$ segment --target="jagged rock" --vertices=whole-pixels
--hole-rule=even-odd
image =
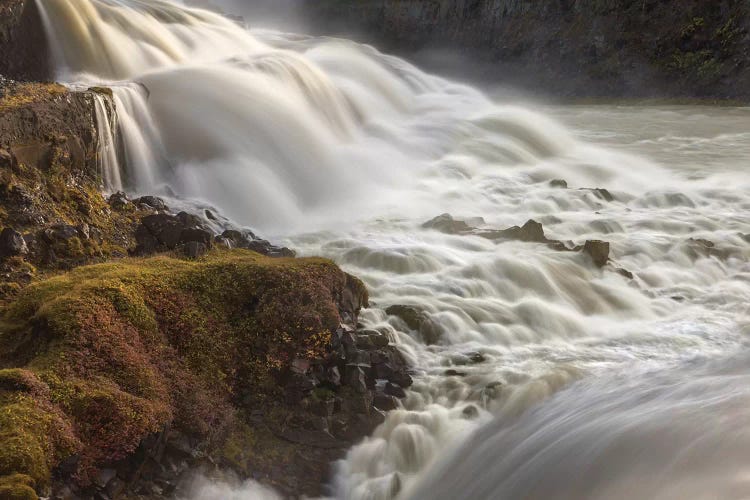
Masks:
[[[568,182],[562,179],[555,179],[550,181],[549,185],[552,187],[556,188],[560,188],[567,189],[568,187]]]
[[[185,228],[201,228],[203,225],[202,220],[196,215],[182,211],[177,214],[176,218],[182,223]]]
[[[164,211],[169,209],[163,199],[155,196],[144,196],[134,200],[134,203],[138,205],[143,205],[158,211]]]
[[[433,229],[448,234],[464,234],[473,231],[475,228],[469,225],[464,221],[454,219],[449,213],[444,213],[423,224],[422,227],[428,229]]]
[[[610,246],[609,242],[598,240],[586,240],[582,251],[590,256],[597,267],[602,267],[607,264],[609,258]]]
[[[411,330],[419,330],[423,322],[427,320],[428,316],[421,310],[415,306],[403,305],[393,305],[388,307],[385,312],[389,315],[399,317]]]
[[[421,324],[419,330],[421,337],[426,345],[434,345],[440,342],[444,335],[444,328],[434,318],[426,318]]]
[[[24,238],[20,233],[10,228],[5,228],[0,234],[0,258],[4,258],[21,255],[25,255],[29,252],[28,247]]]
[[[366,376],[361,366],[356,365],[346,365],[346,382],[349,387],[360,393],[367,393],[367,388]]]
[[[384,392],[386,394],[397,398],[402,399],[406,397],[406,393],[402,387],[394,383],[388,382],[385,387]]]
[[[376,394],[373,399],[373,405],[374,407],[383,411],[390,411],[395,409],[399,406],[397,398],[393,396],[385,394]]]
[[[108,199],[108,203],[112,209],[121,211],[126,209],[132,205],[130,200],[126,193],[120,191],[112,194]]]
[[[514,240],[526,242],[548,243],[550,241],[545,236],[542,224],[530,219],[521,227],[516,226],[503,230],[484,231],[478,234],[483,237],[493,240]]]

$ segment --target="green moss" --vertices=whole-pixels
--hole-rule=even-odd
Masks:
[[[22,474],[12,474],[0,478],[0,498],[7,500],[39,500],[34,488],[34,480],[29,476]]]
[[[5,93],[0,100],[0,108],[6,111],[11,108],[15,108],[27,105],[34,102],[65,94],[69,91],[62,85],[54,83],[25,83],[25,84],[11,86],[10,92]]]
[[[366,297],[364,285],[341,272],[332,262],[321,259],[270,259],[245,250],[216,250],[196,261],[161,256],[145,259],[124,259],[111,263],[76,268],[71,272],[27,286],[6,309],[0,324],[0,365],[21,362],[23,367],[0,371],[0,390],[12,390],[0,402],[0,425],[9,432],[1,437],[0,474],[22,473],[34,478],[37,486],[45,484],[58,459],[80,444],[78,479],[86,484],[98,465],[118,460],[132,452],[145,437],[170,425],[188,434],[204,437],[218,436],[232,420],[232,403],[241,400],[247,404],[272,400],[279,394],[276,379],[295,358],[322,358],[331,335],[340,322],[336,304],[346,292]],[[256,430],[253,440],[273,439],[270,431]]]

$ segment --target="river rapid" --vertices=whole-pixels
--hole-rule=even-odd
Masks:
[[[750,350],[750,108],[695,106],[554,106],[525,103],[425,73],[405,61],[351,41],[262,30],[248,30],[218,15],[160,0],[36,0],[45,15],[60,79],[72,85],[106,85],[113,88],[119,119],[117,130],[103,131],[105,188],[170,197],[170,206],[209,207],[233,223],[246,226],[305,255],[327,256],[367,283],[374,305],[360,316],[366,327],[384,330],[413,365],[415,382],[400,408],[389,413],[384,424],[337,463],[329,494],[337,499],[746,498],[750,495]],[[444,212],[480,228],[507,228],[533,219],[543,224],[547,236],[571,245],[598,238],[611,243],[610,264],[600,269],[581,252],[561,252],[541,244],[448,234],[422,227],[424,222]],[[196,488],[195,498],[272,498],[274,494],[254,484],[236,487],[201,482]],[[415,331],[384,309],[394,304],[413,305],[427,313],[429,330]]]

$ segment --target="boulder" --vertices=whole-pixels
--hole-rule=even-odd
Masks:
[[[143,196],[133,201],[135,204],[145,206],[152,209],[159,211],[164,211],[169,209],[163,199],[155,196]]]
[[[493,240],[515,240],[525,242],[548,243],[549,241],[545,236],[542,224],[530,219],[522,227],[516,226],[503,230],[484,231],[478,234],[483,237]]]
[[[386,394],[397,398],[402,399],[406,397],[406,393],[402,387],[394,383],[388,382],[385,387],[384,392]]]
[[[16,231],[10,228],[5,228],[0,234],[0,258],[4,258],[22,255],[27,255],[29,251],[24,237]]]
[[[609,242],[598,240],[587,240],[584,245],[583,252],[591,257],[595,265],[600,268],[607,264],[609,258],[610,246]]]
[[[143,218],[141,224],[157,241],[161,245],[169,249],[175,248],[181,241],[182,232],[185,228],[185,224],[177,217],[167,214],[154,214]],[[139,235],[137,231],[136,238],[138,239]]]
[[[112,194],[108,199],[108,203],[112,209],[120,211],[125,210],[133,206],[129,198],[126,193],[119,191]]]
[[[562,179],[554,179],[549,182],[550,187],[566,189],[568,188],[568,182]]]
[[[445,213],[438,216],[423,224],[422,227],[426,229],[433,229],[448,234],[464,234],[473,231],[475,228],[471,226],[464,221],[454,219],[449,213]]]
[[[378,409],[384,411],[390,411],[395,409],[399,407],[398,399],[393,396],[385,394],[376,394],[373,399],[373,406]]]
[[[419,330],[422,325],[428,318],[427,314],[417,307],[408,305],[393,305],[389,307],[384,311],[389,315],[398,317],[412,330]]]

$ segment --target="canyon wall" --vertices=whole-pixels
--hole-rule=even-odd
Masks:
[[[679,97],[747,100],[750,95],[750,2],[743,0],[537,0],[369,0],[360,1],[325,0],[306,4],[307,15],[321,33],[356,35],[387,50],[417,57],[427,49],[452,49],[451,59],[475,61],[470,75],[497,83],[517,86],[554,96],[599,97]]]

